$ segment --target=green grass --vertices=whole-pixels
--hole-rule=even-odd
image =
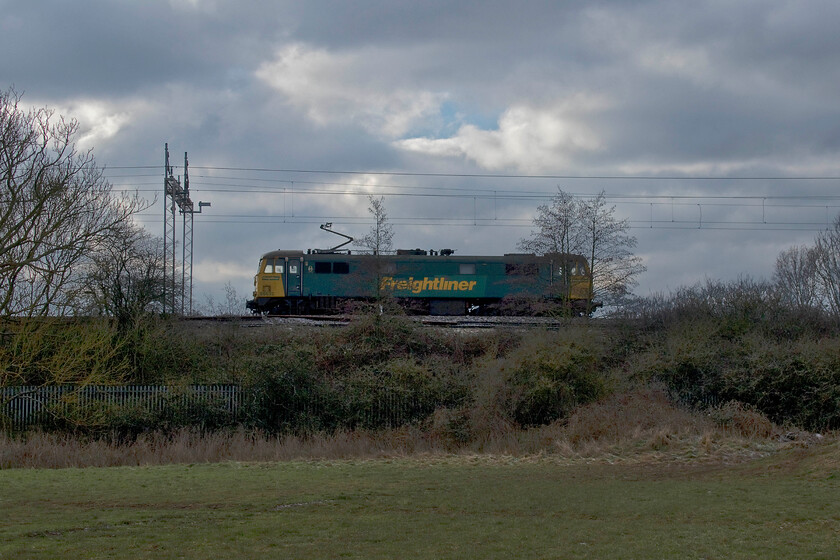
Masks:
[[[837,445],[830,446],[828,465],[790,454],[746,466],[606,465],[563,465],[549,459],[451,458],[255,464],[226,463],[179,466],[0,471],[0,558],[506,558],[835,558],[840,540],[840,473],[837,469]]]

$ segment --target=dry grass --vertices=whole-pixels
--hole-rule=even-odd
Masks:
[[[759,413],[738,403],[730,403],[706,413],[686,409],[675,405],[663,390],[645,389],[616,394],[596,403],[580,407],[567,419],[525,432],[514,430],[496,432],[492,438],[481,443],[480,450],[487,453],[546,454],[569,461],[606,462],[736,462],[757,458],[792,446],[805,446],[822,440],[804,432],[784,432]]]
[[[0,435],[0,468],[63,468],[70,467],[177,464],[236,461],[258,462],[303,459],[336,459],[354,457],[402,456],[418,453],[441,452],[426,440],[410,430],[397,430],[377,432],[347,431],[326,435],[272,437],[244,430],[206,434],[186,429],[171,435],[155,433],[142,435],[131,443],[120,443],[105,439],[84,439],[72,436],[37,432],[18,438]]]
[[[738,462],[767,455],[786,448],[809,446],[825,439],[812,434],[784,432],[759,413],[737,403],[729,403],[706,414],[675,406],[662,391],[647,389],[613,395],[599,402],[580,407],[567,419],[548,426],[526,430],[500,424],[476,438],[458,443],[440,433],[437,424],[449,415],[441,411],[425,429],[414,427],[377,431],[342,431],[332,434],[272,436],[243,430],[206,434],[186,429],[169,435],[155,433],[142,435],[130,443],[35,432],[19,437],[0,435],[0,468],[57,468],[99,466],[180,464],[235,461],[258,462],[306,460],[366,459],[392,457],[473,457],[477,455],[524,458],[537,456],[565,462]]]

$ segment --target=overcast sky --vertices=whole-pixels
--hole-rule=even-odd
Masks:
[[[164,144],[168,142],[178,175],[189,152],[191,199],[212,202],[195,221],[195,304],[221,296],[228,281],[243,299],[250,296],[257,259],[268,250],[324,248],[340,242],[317,227],[328,220],[338,230],[361,238],[371,226],[366,195],[384,196],[397,247],[454,248],[459,255],[515,252],[517,241],[529,235],[536,208],[559,188],[584,197],[605,190],[619,217],[630,219],[646,269],[635,292],[643,296],[710,279],[770,276],[777,253],[792,245],[810,242],[840,212],[840,3],[835,0],[792,1],[432,1],[84,0],[0,0],[0,86],[23,92],[25,105],[48,106],[80,122],[79,147],[91,148],[116,189],[131,189],[159,202],[139,218],[146,229],[161,236]]]

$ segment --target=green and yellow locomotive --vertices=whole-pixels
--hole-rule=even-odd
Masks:
[[[370,301],[385,297],[394,298],[414,312],[437,315],[497,314],[532,314],[545,303],[575,314],[590,313],[597,305],[592,302],[591,274],[584,256],[568,254],[508,254],[501,256],[456,256],[452,250],[397,250],[395,254],[353,254],[348,251],[271,251],[261,257],[255,280],[254,299],[247,302],[247,307],[256,313],[285,314],[337,312],[349,302]],[[522,305],[524,301],[538,305]]]

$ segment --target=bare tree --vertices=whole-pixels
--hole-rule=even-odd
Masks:
[[[116,198],[90,152],[78,152],[73,141],[78,129],[77,121],[54,118],[54,112],[46,108],[25,110],[20,106],[21,96],[10,89],[0,93],[0,232],[0,316],[34,316],[63,313],[71,307],[70,287],[79,266],[96,247],[106,244],[117,230],[145,205],[139,197]]]
[[[368,234],[358,240],[357,245],[368,249],[377,255],[389,252],[393,250],[393,239],[394,233],[391,225],[388,220],[387,213],[385,208],[384,197],[376,198],[369,194],[368,199],[369,203],[368,210],[374,219],[374,223]]]
[[[577,261],[571,255],[584,253],[586,246],[580,221],[581,207],[580,201],[576,199],[570,194],[558,188],[558,192],[549,203],[538,207],[534,223],[535,229],[529,238],[519,240],[518,249],[540,255],[556,255],[559,260],[558,264],[563,281],[552,285],[557,291],[556,295],[568,298],[572,289],[571,276],[572,265]]]
[[[541,205],[537,208],[537,214],[533,221],[535,229],[529,238],[520,240],[518,246],[521,250],[540,254],[580,252],[584,246],[579,222],[580,208],[580,202],[570,194],[558,188],[558,193],[552,198],[549,204]]]
[[[817,273],[818,251],[815,247],[809,247],[805,245],[791,247],[780,253],[776,260],[773,278],[773,283],[782,301],[794,307],[802,309],[812,308],[820,304],[819,287],[820,282]]]
[[[831,227],[817,235],[814,249],[815,253],[815,268],[819,291],[825,306],[836,317],[840,317],[840,217],[838,215]]]
[[[226,282],[224,286],[224,297],[223,301],[218,301],[211,295],[205,295],[205,304],[198,314],[203,315],[233,317],[242,315],[242,310],[244,298],[240,297],[235,288],[231,282]]]
[[[115,231],[108,243],[100,247],[90,259],[80,289],[80,297],[88,314],[99,314],[114,317],[120,330],[124,331],[149,312],[159,311],[164,292],[164,271],[162,239],[154,237],[143,229],[127,224],[121,231]]]
[[[559,188],[549,204],[539,206],[534,221],[535,228],[530,237],[519,241],[519,249],[539,254],[557,254],[569,261],[562,264],[564,278],[568,278],[574,262],[568,255],[585,255],[589,261],[590,271],[590,291],[594,301],[615,302],[628,293],[638,275],[645,270],[640,257],[635,256],[632,251],[636,244],[636,238],[628,234],[629,222],[615,218],[615,207],[607,205],[606,196],[603,191],[590,201],[577,198]],[[560,283],[568,290],[572,282]]]
[[[367,234],[355,242],[357,246],[362,247],[373,254],[373,258],[362,264],[359,273],[360,289],[372,294],[376,304],[375,308],[381,312],[387,307],[392,307],[385,304],[391,299],[389,294],[382,286],[382,278],[390,273],[389,265],[379,256],[393,252],[393,239],[394,233],[386,212],[384,196],[377,198],[372,195],[368,195],[368,211],[375,221]]]
[[[630,227],[627,219],[620,220],[615,217],[615,206],[608,206],[605,193],[601,191],[595,198],[581,203],[580,222],[587,248],[586,255],[589,260],[590,272],[590,291],[595,301],[616,303],[628,294],[631,288],[636,285],[636,277],[645,270],[641,258],[633,254],[632,250],[636,245],[636,238],[627,233]]]

